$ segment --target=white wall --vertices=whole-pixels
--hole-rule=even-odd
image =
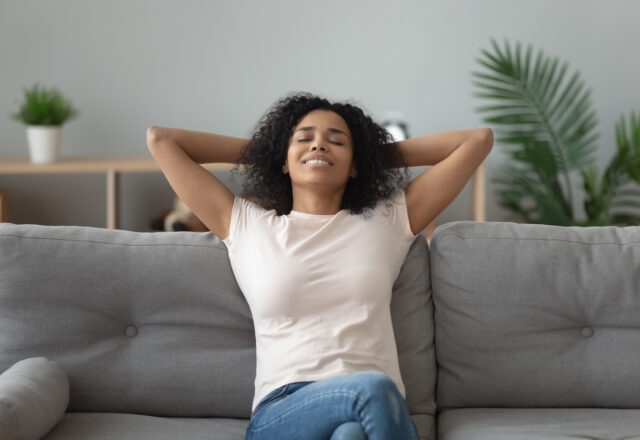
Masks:
[[[569,73],[579,70],[589,89],[598,115],[600,136],[598,156],[601,170],[615,152],[614,122],[640,107],[640,59],[636,52],[640,38],[640,1],[556,0],[519,1],[511,0],[417,1],[327,0],[320,2],[293,0],[265,1],[158,1],[0,0],[0,156],[27,155],[25,127],[7,116],[18,110],[23,88],[37,82],[59,88],[82,113],[64,127],[62,155],[148,155],[145,139],[146,128],[153,124],[248,137],[261,114],[282,95],[293,90],[307,90],[336,100],[353,99],[377,121],[389,110],[400,110],[408,120],[412,135],[485,126],[475,107],[489,103],[474,97],[471,70],[482,70],[476,60],[482,48],[491,49],[489,37],[527,44],[569,63]],[[10,192],[11,222],[105,227],[105,176],[98,174],[73,175],[0,175],[0,187]],[[122,183],[121,229],[147,231],[150,219],[171,206],[173,193],[161,172],[123,175]],[[470,184],[438,218],[439,223],[470,218]],[[487,220],[508,221],[509,213],[498,206],[493,186],[488,181]],[[488,179],[506,158],[497,143],[486,162]],[[229,180],[229,172],[214,172],[237,194],[242,182]],[[574,206],[583,213],[577,177]],[[411,168],[414,177],[427,167]]]

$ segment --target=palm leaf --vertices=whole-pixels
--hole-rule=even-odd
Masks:
[[[631,113],[630,122],[630,135],[627,139],[627,131],[624,116],[622,116],[618,124],[616,124],[616,138],[619,154],[624,156],[626,165],[625,170],[628,177],[639,183],[640,183],[640,111],[636,117],[635,111]]]
[[[613,224],[624,226],[636,226],[640,225],[640,217],[634,215],[622,214],[615,214],[611,216]]]
[[[607,225],[611,224],[626,225],[640,224],[640,217],[638,213],[640,209],[640,183],[636,177],[640,172],[640,119],[636,120],[635,111],[631,116],[631,136],[627,138],[624,117],[616,126],[617,153],[610,162],[601,178],[597,179],[597,171],[594,166],[581,172],[586,193],[585,210],[589,219],[587,225]]]
[[[514,54],[508,42],[501,49],[492,38],[493,53],[481,48],[484,57],[476,60],[489,72],[471,72],[480,81],[473,81],[482,91],[473,96],[500,100],[500,105],[477,107],[476,111],[485,114],[484,120],[487,124],[500,126],[501,130],[495,129],[495,142],[516,146],[517,150],[512,152],[514,159],[532,164],[528,167],[529,179],[537,179],[540,186],[534,186],[532,181],[518,187],[521,192],[527,187],[532,191],[536,188],[547,191],[548,202],[542,202],[545,192],[532,195],[540,212],[538,218],[548,221],[569,222],[572,217],[572,190],[570,171],[581,169],[593,163],[598,134],[593,132],[597,124],[597,119],[590,100],[590,90],[586,90],[577,72],[564,84],[567,62],[560,66],[557,58],[551,58],[538,51],[536,61],[532,63],[533,47],[529,45],[523,57],[520,42],[516,43]],[[511,198],[504,204],[522,215],[526,212],[529,219],[533,217],[525,210],[515,209],[514,192],[502,191]],[[510,184],[517,182],[514,177],[505,179]],[[559,184],[561,178],[564,182],[564,188]]]
[[[524,222],[550,224],[569,225],[571,219],[566,214],[566,209],[558,197],[549,197],[549,193],[554,193],[553,183],[545,179],[541,180],[537,178],[536,174],[524,167],[518,167],[508,164],[502,172],[493,178],[494,182],[503,184],[504,188],[498,192],[501,196],[499,204],[515,212]],[[533,207],[525,208],[522,203],[528,200],[533,201]]]

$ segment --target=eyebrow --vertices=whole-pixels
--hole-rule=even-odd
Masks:
[[[328,130],[330,132],[336,133],[340,133],[348,137],[348,136],[344,131],[334,128],[329,127]],[[305,126],[307,127],[302,127],[297,129],[294,133],[301,130],[309,131],[316,128],[315,126]]]

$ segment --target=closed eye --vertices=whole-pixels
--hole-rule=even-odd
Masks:
[[[297,141],[302,142],[306,142],[311,140],[305,139],[301,139]],[[331,141],[329,142],[339,145],[344,145],[341,143]]]

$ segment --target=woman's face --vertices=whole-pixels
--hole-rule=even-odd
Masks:
[[[289,140],[289,145],[286,162],[283,166],[283,172],[288,172],[293,183],[323,183],[327,185],[335,184],[336,187],[345,186],[350,176],[354,177],[357,173],[353,164],[353,141],[347,125],[341,116],[331,110],[317,109],[306,114],[293,129],[293,133]],[[307,158],[317,154],[324,156],[331,165],[306,163]]]

